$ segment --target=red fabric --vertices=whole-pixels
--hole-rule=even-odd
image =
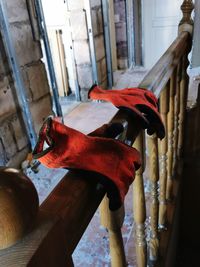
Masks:
[[[66,168],[93,171],[103,176],[117,187],[118,191],[118,196],[120,196],[120,205],[122,203],[131,183],[132,183],[134,178],[135,168],[139,168],[140,164],[141,165],[139,152],[135,149],[126,145],[119,141],[109,138],[90,136],[85,135],[54,120],[48,118],[41,129],[38,142],[33,153],[34,158],[37,158],[41,163],[50,168]],[[101,135],[106,128],[108,131],[108,126],[104,125],[104,126],[92,133],[92,135],[97,134]],[[45,150],[43,150],[45,140],[49,147]],[[107,187],[107,193],[110,194],[110,193]],[[113,209],[120,208],[118,207],[114,207]]]
[[[150,135],[156,132],[158,137],[162,139],[165,135],[165,131],[164,126],[160,117],[158,110],[157,99],[152,92],[145,89],[139,88],[127,88],[119,90],[103,90],[100,86],[94,85],[89,92],[89,98],[96,100],[103,100],[108,101],[120,109],[123,109],[130,112],[135,116],[139,117],[143,123],[144,128],[147,128],[147,131]]]

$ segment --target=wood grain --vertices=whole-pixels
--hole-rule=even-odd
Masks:
[[[18,171],[14,169],[8,168],[0,168],[0,249],[4,249],[15,244],[17,242],[23,238],[29,228],[31,227],[32,223],[36,218],[39,204],[38,197],[36,190],[32,182],[24,175]]]
[[[146,267],[147,261],[147,247],[145,233],[146,208],[145,203],[144,185],[143,182],[143,174],[145,166],[144,160],[143,159],[143,163],[139,170],[136,171],[136,174],[135,179],[133,183],[133,215],[135,223],[135,240],[136,252],[137,266],[140,267]],[[138,136],[133,146],[140,152],[142,157],[144,158],[145,153],[144,142],[144,132],[141,132]]]
[[[154,266],[158,259],[159,242],[158,233],[158,206],[159,208],[158,201],[158,191],[159,171],[159,167],[158,146],[157,137],[155,133],[153,136],[148,137],[148,141],[149,161],[149,178],[151,186],[151,194],[150,215],[150,232],[149,253],[149,258]]]
[[[167,173],[167,158],[168,142],[168,137],[167,132],[168,134],[167,125],[167,115],[169,108],[169,82],[165,87],[161,94],[160,99],[160,111],[161,117],[165,127],[166,132],[166,136],[160,141],[159,142],[159,154],[160,168],[160,172],[159,176],[160,178],[159,182],[160,186],[159,197],[159,228],[161,229],[165,229],[166,223],[166,204],[167,206],[166,199],[166,193]]]
[[[176,84],[177,74],[177,69],[175,69],[170,79],[169,106],[169,111],[167,115],[167,120],[168,140],[168,144],[167,163],[167,183],[166,194],[166,198],[168,201],[173,199],[173,160],[174,146],[173,142],[174,138],[174,119],[175,109],[174,105],[175,101]]]
[[[108,230],[109,238],[110,249],[111,261],[111,266],[116,267],[123,267],[127,266],[125,252],[123,241],[122,237],[121,228],[123,224],[125,213],[124,206],[122,205],[119,210],[114,211],[110,211],[109,206],[109,201],[106,195],[100,205],[100,214],[101,222],[102,226],[106,228]]]

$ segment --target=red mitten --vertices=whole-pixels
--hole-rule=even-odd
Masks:
[[[141,119],[144,128],[147,128],[147,133],[151,135],[155,132],[160,139],[164,138],[165,134],[165,130],[160,115],[158,111],[157,100],[152,92],[145,89],[139,88],[127,88],[120,90],[103,90],[100,86],[94,85],[90,90],[88,95],[91,99],[108,101],[120,109],[126,110],[135,116],[137,116]]]
[[[131,183],[133,182],[135,170],[141,165],[139,152],[135,149],[126,145],[119,141],[109,138],[89,136],[85,135],[54,120],[52,118],[48,118],[41,128],[39,135],[39,139],[33,153],[34,158],[36,158],[44,165],[51,168],[68,168],[95,172],[98,178],[105,186],[110,202],[110,209],[113,210],[119,208],[122,203]],[[45,141],[49,147],[44,150],[44,145]],[[100,129],[98,133],[102,134],[102,129]]]

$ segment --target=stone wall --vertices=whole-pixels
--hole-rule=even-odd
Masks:
[[[117,58],[118,68],[121,69],[126,69],[128,66],[128,53],[127,40],[126,21],[126,4],[125,0],[114,0],[114,4],[115,22],[116,35],[117,51]]]
[[[52,105],[45,67],[41,60],[42,54],[40,43],[33,38],[26,0],[8,0],[6,2],[11,34],[20,66],[22,75],[27,92],[28,99],[30,103],[30,108],[37,133],[44,118],[51,113]],[[0,130],[0,165],[15,165],[27,155],[28,147],[28,140],[20,109],[17,101],[17,97],[15,87],[9,67],[3,45],[2,38],[0,38]],[[87,93],[93,82],[92,75],[92,68],[85,7],[84,6],[84,0],[77,1],[71,0],[67,0],[68,7],[71,25],[73,44],[73,48],[76,68],[81,95],[81,101],[87,100]],[[92,21],[94,36],[99,83],[106,88],[107,86],[107,74],[103,24],[101,0],[90,0],[92,17]]]
[[[94,37],[96,53],[97,68],[98,70],[99,84],[101,84],[105,89],[107,86],[107,72],[106,59],[106,55],[104,41],[104,31],[102,10],[101,1],[99,0],[92,0],[91,2],[92,16],[92,20]]]
[[[87,21],[85,8],[83,0],[80,1],[68,0],[68,7],[70,18],[70,22],[72,31],[72,35],[73,45],[76,67],[77,71],[78,81],[80,88],[81,100],[86,102],[87,98],[87,93],[93,82],[91,58],[89,41],[88,34]],[[107,70],[106,65],[105,50],[103,28],[103,22],[102,13],[101,0],[90,0],[91,9],[92,17],[92,22],[94,38],[96,54],[96,59],[98,72],[99,84],[105,87],[107,86]]]
[[[44,118],[51,113],[51,100],[45,67],[41,60],[42,55],[40,43],[33,39],[28,12],[26,4],[26,0],[6,0],[8,17],[10,25],[10,29],[17,56],[21,69],[22,75],[26,89],[32,115],[36,132],[38,132]],[[18,104],[15,86],[13,80],[11,72],[9,68],[6,55],[2,41],[2,37],[0,35],[0,165],[16,166],[25,157],[28,151],[28,141],[20,109]]]

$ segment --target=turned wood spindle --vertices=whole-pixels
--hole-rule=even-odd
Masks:
[[[188,57],[188,55],[191,49],[192,45],[192,39],[191,37],[188,43],[187,51],[186,55],[183,56],[182,61],[181,75],[180,88],[180,110],[179,119],[180,123],[179,124],[178,145],[178,152],[177,152],[179,159],[182,155],[182,151],[184,134],[184,124],[186,108],[187,100],[188,87],[189,81],[189,77],[187,73],[187,68],[189,64]],[[182,6],[181,4],[181,8],[183,15],[183,16],[179,24],[179,33],[183,31],[185,31],[189,32],[192,37],[193,31],[193,25],[194,23],[192,19],[191,14],[194,8],[193,1],[191,0],[184,0]]]
[[[136,171],[136,174],[135,179],[133,183],[133,215],[135,223],[135,234],[136,254],[137,266],[140,267],[146,267],[147,261],[147,248],[145,234],[145,225],[146,215],[145,196],[144,191],[143,174],[145,167],[145,158],[144,137],[144,132],[142,131],[138,136],[135,141],[134,146],[141,154],[143,158],[142,163],[142,165],[139,170]]]
[[[166,199],[169,201],[173,199],[173,155],[173,151],[174,145],[173,147],[174,133],[174,113],[175,115],[174,109],[176,86],[177,73],[177,69],[175,69],[170,80],[170,91],[169,96],[170,94],[169,101],[169,111],[167,115],[167,121],[168,141],[168,148],[167,159],[168,157],[167,164],[167,182],[166,195]]]
[[[158,182],[159,178],[158,153],[158,145],[157,138],[156,134],[152,134],[154,135],[148,137],[148,142],[149,162],[149,178],[151,185],[151,194],[150,215],[150,231],[149,254],[149,258],[152,263],[153,266],[155,264],[158,259],[158,250],[159,246],[158,231]]]
[[[122,204],[121,208],[115,211],[111,211],[109,208],[109,201],[107,197],[108,196],[105,196],[100,205],[101,222],[102,226],[106,228],[108,230],[109,236],[110,247],[111,261],[111,266],[116,267],[123,267],[127,266],[124,247],[123,242],[121,230],[121,228],[123,224],[125,212],[124,211],[124,207]]]
[[[190,63],[188,62],[187,55],[183,57],[183,61],[181,74],[180,89],[180,105],[179,122],[179,126],[178,145],[178,152],[177,150],[178,157],[179,159],[182,155],[183,145],[184,135],[185,117],[187,102],[188,89],[189,81],[189,77],[187,73],[187,68],[189,64]]]
[[[172,169],[173,173],[172,175],[175,177],[177,170],[177,164],[178,160],[177,156],[178,146],[179,126],[179,121],[180,103],[180,88],[181,74],[182,64],[182,60],[181,60],[177,68],[176,88],[175,94],[174,109],[174,132],[173,137],[174,135],[173,144],[173,165]]]
[[[166,199],[166,193],[167,173],[167,146],[168,148],[167,141],[167,114],[169,109],[168,105],[169,95],[169,82],[162,91],[160,97],[160,111],[161,117],[165,127],[166,133],[166,137],[161,140],[159,140],[159,187],[159,229],[162,230],[166,228],[166,204],[167,206]]]

